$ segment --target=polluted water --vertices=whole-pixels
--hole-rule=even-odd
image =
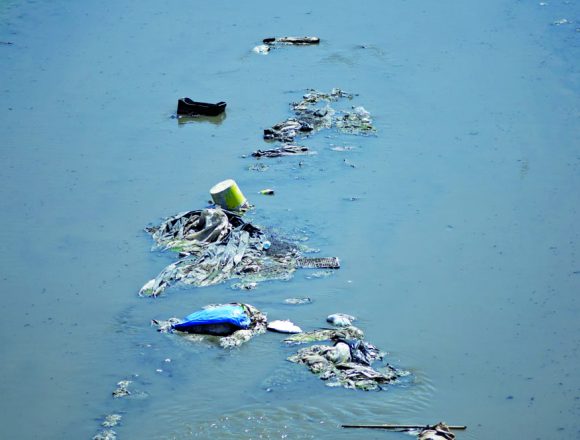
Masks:
[[[580,288],[580,153],[577,117],[580,6],[573,2],[467,2],[371,1],[365,4],[297,1],[281,10],[262,0],[225,6],[213,3],[182,4],[145,0],[135,4],[10,1],[0,1],[0,101],[2,233],[1,408],[0,438],[319,439],[413,438],[421,433],[342,428],[342,424],[390,424],[434,427],[440,421],[468,429],[451,431],[456,439],[519,438],[576,439],[580,414],[578,292]],[[191,264],[193,284],[170,277],[138,296],[145,283],[182,259],[209,258],[214,242],[183,249],[159,246],[152,230],[181,212],[223,224],[209,190],[226,179],[233,179],[251,204],[240,220],[263,231],[263,241],[229,216],[230,238],[221,235],[225,272]],[[220,336],[158,331],[153,321],[181,320],[206,306],[249,304],[272,321],[291,321],[302,333],[261,332],[238,346],[223,348]],[[297,248],[303,263],[249,274],[236,269],[246,233],[250,258]],[[373,345],[382,355],[351,370],[337,368],[358,352],[348,344],[354,339]],[[212,104],[221,113],[176,115],[176,100]],[[357,319],[340,328],[325,319],[337,312]],[[263,39],[319,37],[316,44],[291,44]],[[355,389],[361,374],[376,379]],[[318,364],[301,362],[307,356],[320,356]],[[187,278],[184,264],[171,273]],[[275,189],[274,197],[258,194],[263,189]],[[286,339],[307,338],[305,343],[286,343]],[[251,50],[262,44],[266,54]]]

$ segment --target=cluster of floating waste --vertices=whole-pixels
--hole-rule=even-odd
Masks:
[[[216,184],[210,191],[214,204],[203,209],[186,211],[167,218],[158,225],[146,228],[155,243],[152,250],[173,253],[177,259],[139,289],[139,296],[156,297],[166,293],[169,288],[177,283],[198,288],[234,280],[233,289],[254,289],[260,282],[268,280],[288,280],[297,269],[339,269],[341,264],[337,257],[312,258],[307,256],[308,249],[299,242],[243,219],[243,214],[252,208],[235,182],[230,179]],[[382,389],[410,373],[384,362],[385,353],[364,339],[364,332],[353,324],[355,317],[339,313],[327,316],[327,322],[334,327],[303,331],[301,327],[286,319],[268,320],[266,313],[249,304],[234,302],[208,305],[182,318],[153,319],[152,324],[158,331],[193,342],[212,342],[225,349],[234,349],[268,330],[289,335],[282,342],[287,347],[305,345],[286,359],[290,362],[303,365],[329,386],[368,391]],[[370,135],[376,132],[370,113],[360,105],[345,109],[334,108],[339,100],[352,101],[356,96],[336,87],[327,93],[309,89],[299,101],[290,104],[292,116],[264,130],[263,137],[266,142],[278,142],[276,146],[258,149],[251,154],[256,159],[315,154],[308,147],[295,143],[324,130],[336,130],[341,133],[356,135]],[[178,100],[177,118],[222,117],[226,107],[225,101],[213,104],[194,101],[188,97]],[[290,45],[307,46],[321,43],[317,37],[264,38],[263,44],[254,48],[254,53],[267,54],[270,50]],[[117,435],[113,429],[121,420],[121,415],[112,414],[105,417],[95,440],[115,440]],[[454,438],[445,425],[436,425],[419,431],[420,439]],[[145,394],[131,390],[133,380],[120,380],[111,395],[116,399]],[[312,298],[286,298],[285,304],[303,305],[312,303]],[[250,165],[249,170],[266,171],[268,166],[260,162]],[[274,189],[264,189],[260,194],[275,195]],[[312,277],[326,276],[328,272],[316,272]]]

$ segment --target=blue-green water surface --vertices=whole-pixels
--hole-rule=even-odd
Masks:
[[[166,0],[127,2],[1,0],[0,5],[0,42],[0,64],[0,200],[1,206],[0,437],[30,439],[93,438],[105,414],[121,413],[122,423],[114,428],[119,439],[406,439],[408,434],[340,429],[342,423],[433,423],[441,420],[470,427],[457,439],[580,439],[580,319],[580,170],[579,77],[580,9],[577,2],[373,0],[365,3],[320,1],[174,2]],[[157,300],[137,297],[138,288],[172,260],[168,255],[150,252],[151,241],[142,228],[176,212],[205,207],[210,186],[226,178],[234,178],[256,208],[249,218],[308,239],[305,243],[329,256],[340,256],[343,267],[328,278],[309,279],[311,272],[299,270],[291,281],[267,282],[252,291],[231,290],[230,283],[201,289],[174,287]],[[413,373],[409,380],[380,392],[362,392],[328,387],[304,368],[284,360],[296,350],[283,344],[281,335],[268,333],[231,352],[155,332],[150,319],[183,316],[206,304],[231,301],[250,302],[274,319],[291,319],[305,330],[327,325],[324,317],[337,311],[355,315],[368,340],[389,353],[387,361]],[[319,153],[309,157],[272,159],[266,172],[249,171],[251,151],[264,147],[261,130],[290,116],[289,104],[310,88],[328,91],[335,86],[357,94],[352,105],[362,105],[373,114],[377,135],[363,138],[324,131],[302,142]],[[226,116],[221,123],[199,122],[180,124],[170,117],[182,95],[203,101],[228,101]],[[281,48],[265,56],[250,51],[266,36],[318,35],[320,46]],[[132,398],[114,400],[110,394],[120,379],[134,380]],[[285,297],[312,297],[311,305],[288,306]],[[257,194],[262,188],[275,188],[274,198]],[[353,146],[353,151],[333,151],[334,146]]]

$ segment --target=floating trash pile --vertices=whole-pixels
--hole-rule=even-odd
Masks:
[[[179,259],[162,270],[159,275],[145,284],[139,292],[141,296],[158,296],[170,286],[177,282],[198,287],[214,285],[236,277],[246,283],[255,283],[260,281],[278,279],[289,279],[297,267],[296,260],[301,255],[300,246],[273,235],[268,235],[260,228],[244,221],[240,215],[218,208],[185,212],[169,218],[156,227],[147,228],[155,242],[154,250],[168,250],[178,253]]]
[[[152,251],[173,253],[177,259],[139,289],[139,296],[157,297],[177,283],[197,287],[209,286],[236,279],[231,288],[251,291],[263,280],[288,280],[297,269],[319,269],[307,278],[325,278],[335,269],[340,268],[340,260],[334,256],[313,258],[302,255],[310,251],[296,239],[291,239],[243,219],[242,215],[252,208],[235,182],[229,178],[209,190],[215,205],[203,209],[186,211],[165,219],[158,225],[146,229],[154,241]],[[234,349],[268,330],[289,335],[283,340],[286,347],[308,344],[286,359],[291,362],[304,365],[329,386],[360,390],[380,390],[410,373],[382,363],[385,355],[375,346],[365,341],[363,331],[354,325],[355,316],[339,313],[330,314],[326,320],[335,328],[322,328],[305,332],[296,324],[286,319],[268,320],[266,314],[250,304],[234,302],[208,305],[182,318],[153,319],[152,324],[161,333],[171,334],[192,342],[209,342],[225,349]],[[306,146],[297,144],[296,139],[305,139],[323,130],[333,129],[342,134],[365,136],[376,133],[371,114],[362,106],[339,107],[339,101],[352,101],[356,96],[335,87],[328,93],[310,89],[296,102],[290,104],[292,116],[263,130],[263,140],[280,143],[273,147],[257,149],[251,156],[258,159],[317,154]],[[205,118],[217,124],[225,118],[226,102],[220,101],[214,104],[180,98],[176,116],[180,120],[201,120]],[[255,47],[254,52],[266,54],[276,47],[318,45],[321,39],[314,37],[275,37],[263,39],[263,44]],[[97,440],[115,440],[117,435],[112,428],[119,424],[121,416],[112,413],[102,422],[101,431],[93,438]],[[132,380],[121,380],[111,395],[116,399],[139,396],[146,393],[132,393]],[[307,305],[314,301],[309,297],[295,297],[283,300],[286,305]],[[270,168],[259,161],[248,167],[249,170],[263,172]],[[331,150],[341,152],[354,150],[353,146],[333,146]],[[258,193],[273,197],[277,192],[268,187]],[[345,165],[356,168],[345,159]],[[435,433],[441,436],[442,429]]]
[[[331,341],[334,345],[313,345],[301,349],[295,354],[287,358],[291,362],[306,365],[312,373],[317,374],[322,380],[327,381],[326,386],[363,390],[367,391],[380,389],[384,386],[394,382],[401,377],[409,375],[406,371],[397,369],[388,364],[377,369],[370,366],[376,361],[382,360],[384,355],[373,345],[363,340],[364,334],[360,329],[347,323],[353,316],[341,314],[329,315],[328,320],[347,326],[337,329],[320,329],[315,331],[294,335],[286,339],[286,343],[295,344],[308,343],[318,341]]]

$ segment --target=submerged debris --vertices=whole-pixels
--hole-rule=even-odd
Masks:
[[[238,282],[240,283],[235,283],[230,286],[234,290],[252,290],[256,288],[258,283],[254,282]]]
[[[120,398],[125,397],[131,395],[131,393],[128,388],[132,381],[126,380],[122,380],[117,383],[117,388],[112,392],[112,396],[115,398]]]
[[[170,318],[166,321],[154,320],[151,323],[157,326],[159,332],[180,334],[192,341],[198,342],[209,340],[217,340],[222,348],[233,348],[239,346],[253,338],[255,335],[265,333],[267,326],[267,319],[266,315],[251,305],[239,303],[231,303],[231,304],[207,305],[201,310],[210,311],[232,306],[236,306],[242,308],[247,321],[245,319],[243,325],[233,326],[220,326],[219,323],[210,327],[208,325],[188,326],[182,325],[193,315],[189,315],[183,320],[176,318]],[[188,337],[191,333],[195,337]]]
[[[263,157],[272,158],[285,156],[296,155],[300,155],[313,154],[307,147],[295,145],[283,145],[276,148],[265,150],[258,150],[252,153],[252,156],[260,158]]]
[[[106,427],[113,427],[118,425],[122,418],[122,416],[118,414],[109,414],[111,415],[107,415],[101,425],[101,426]]]
[[[239,278],[244,282],[255,282],[271,279],[288,279],[296,268],[296,259],[299,255],[298,246],[274,237],[266,238],[261,229],[249,223],[244,222],[240,216],[218,208],[184,212],[172,217],[163,222],[160,226],[148,229],[156,243],[153,249],[171,250],[179,253],[180,259],[166,267],[157,277],[147,282],[140,290],[140,295],[157,296],[173,283],[178,282],[199,287],[217,284],[232,278]],[[267,241],[270,245],[267,250],[264,245]]]
[[[297,259],[296,263],[297,267],[304,268],[315,268],[336,269],[340,268],[340,260],[336,257],[318,257],[312,258],[302,257]]]
[[[334,313],[336,314],[332,314],[327,317],[327,322],[328,322],[335,326],[340,327],[344,327],[351,326],[353,321],[357,320],[356,319],[355,317],[350,315],[339,313]]]
[[[338,129],[346,133],[355,134],[366,134],[374,131],[374,129],[370,113],[361,106],[357,107],[353,107],[353,111],[345,113],[336,118],[335,124]]]
[[[313,302],[311,298],[307,297],[302,297],[304,298],[288,298],[284,300],[285,305],[286,304],[293,305],[299,305],[310,304]]]
[[[253,171],[264,172],[268,170],[269,168],[269,166],[261,162],[250,165],[248,168],[249,171]]]
[[[117,438],[116,433],[114,430],[110,429],[105,429],[96,434],[93,438],[93,440],[116,440]]]
[[[306,279],[318,279],[325,278],[333,274],[333,270],[318,270],[320,271],[316,271],[312,272],[305,276]]]
[[[571,24],[571,23],[568,19],[564,18],[560,19],[559,19],[553,22],[552,24],[558,26],[564,25]]]
[[[329,329],[320,329],[291,336],[285,339],[285,342],[291,344],[300,344],[321,341],[335,339],[364,339],[364,334],[362,330],[354,326],[348,326],[348,327]]]

